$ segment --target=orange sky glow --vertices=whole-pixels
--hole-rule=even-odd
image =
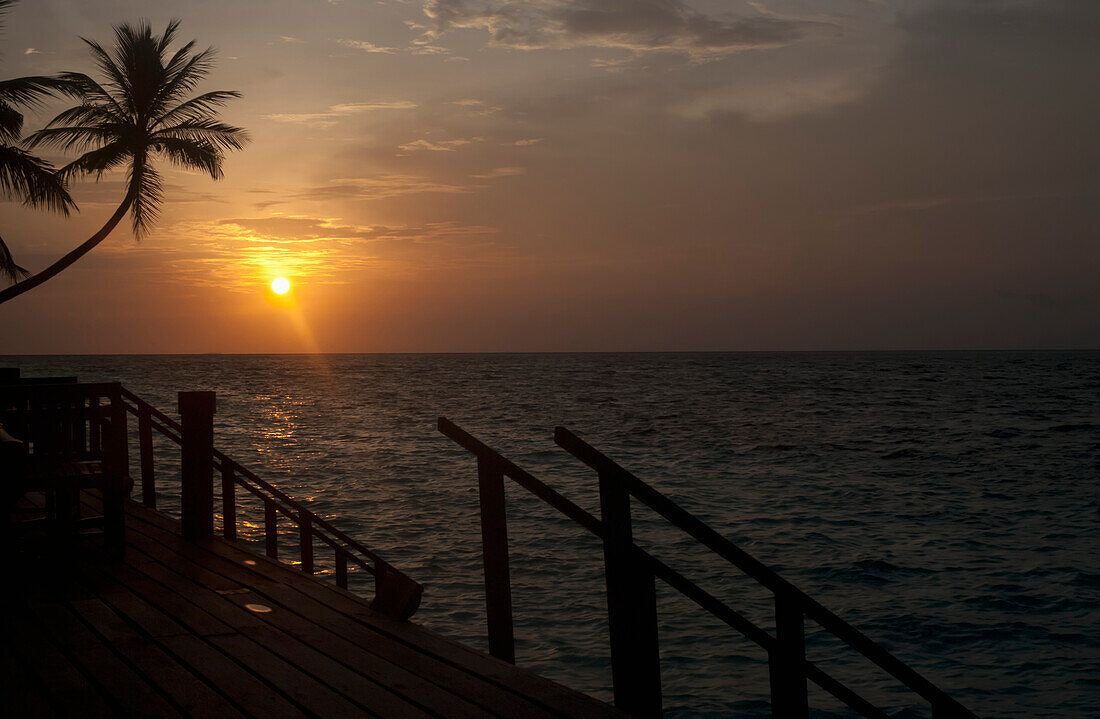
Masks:
[[[180,14],[180,37],[219,48],[216,67],[200,90],[237,89],[245,95],[222,114],[254,137],[247,149],[229,156],[220,182],[164,166],[167,202],[155,231],[138,243],[125,225],[63,275],[0,307],[1,353],[230,352],[375,352],[1100,347],[1100,183],[1098,11],[1086,4],[1035,2],[953,2],[589,0],[558,2],[252,0],[187,2],[21,2],[7,14],[0,69],[4,77],[93,69],[80,35],[109,42],[113,23],[146,17],[157,31]],[[122,200],[121,175],[73,185],[81,213],[66,219],[0,203],[0,233],[22,265],[38,270],[94,232]],[[58,100],[26,118],[33,131],[66,105]],[[276,297],[270,285],[277,276],[290,279],[291,292]]]

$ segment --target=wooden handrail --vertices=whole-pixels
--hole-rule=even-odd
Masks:
[[[219,473],[223,489],[223,535],[230,540],[236,539],[236,505],[233,487],[240,487],[261,501],[264,508],[265,551],[269,557],[278,558],[278,516],[282,515],[290,519],[297,528],[302,571],[312,573],[314,568],[312,540],[318,539],[334,551],[337,585],[347,589],[347,564],[351,563],[374,576],[376,592],[371,607],[396,618],[407,619],[417,610],[422,594],[422,586],[405,575],[375,553],[236,461],[214,447],[209,456],[210,469]],[[156,498],[151,437],[154,430],[178,446],[184,447],[183,425],[122,386],[123,409],[139,418],[139,439],[141,462],[143,503],[155,508]]]
[[[795,603],[805,615],[852,647],[928,701],[936,705],[957,704],[954,700],[928,680],[855,628],[708,526],[564,427],[556,427],[554,437],[557,444],[597,472],[611,473],[625,485],[630,494],[671,523],[732,564],[775,594]],[[961,716],[972,715],[959,704],[956,708],[966,713]]]
[[[252,471],[236,462],[215,448],[213,453],[214,459],[213,467],[223,473],[227,467],[232,471],[234,482],[258,497],[263,498],[266,493],[278,500],[275,504],[277,511],[292,519],[307,509],[277,488],[256,475]],[[179,446],[182,441],[179,435],[180,425],[169,417],[139,398],[124,387],[122,393],[136,405],[126,405],[126,409],[134,415],[140,415],[142,409],[147,407],[151,415],[158,419],[151,421],[151,427]],[[311,513],[312,522],[339,538],[350,549],[362,554],[380,565],[392,566],[376,554],[319,516]],[[373,574],[375,569],[364,562],[364,566]],[[244,478],[250,480],[255,484],[249,484]]]
[[[601,475],[601,504],[610,481],[770,590],[776,598],[778,638],[761,628],[632,542],[628,543],[632,560],[768,652],[773,670],[773,712],[778,716],[807,716],[804,682],[808,679],[866,717],[886,717],[885,713],[805,658],[802,617],[808,617],[893,676],[931,704],[934,718],[976,718],[970,711],[911,668],[740,548],[566,429],[556,428],[554,441]],[[487,463],[601,539],[608,542],[605,524],[446,418],[439,417],[438,430],[477,457],[480,466]],[[624,678],[624,701],[620,700],[619,680],[616,676],[616,703],[636,714],[660,714],[659,696],[642,706],[632,706],[626,685],[637,687],[637,677]],[[616,662],[635,664],[637,651],[629,646],[629,640],[618,640],[623,645],[616,660],[616,639],[612,636],[613,676]],[[489,617],[490,633],[506,619],[511,634],[510,596],[507,617]],[[612,604],[612,579],[609,573],[609,610]],[[489,591],[490,575],[487,560],[486,583]]]

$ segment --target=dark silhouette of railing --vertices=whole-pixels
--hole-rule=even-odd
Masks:
[[[44,493],[45,517],[17,522],[20,529],[45,527],[56,537],[74,538],[88,528],[100,529],[104,537],[104,548],[109,555],[117,557],[125,553],[123,500],[126,492],[127,464],[124,411],[119,383],[77,384],[74,378],[61,377],[34,379],[20,378],[17,370],[0,372],[0,421],[13,440],[0,447],[0,481],[3,485],[4,511],[24,513],[13,506],[20,496],[27,491]],[[79,509],[80,492],[92,489],[101,494],[100,513],[90,516],[82,515]]]
[[[417,610],[422,593],[422,587],[369,549],[214,447],[212,423],[215,399],[213,392],[179,392],[180,418],[178,422],[123,387],[121,391],[126,411],[137,418],[141,502],[154,510],[157,506],[156,475],[152,440],[154,430],[181,448],[181,519],[183,536],[200,541],[214,534],[213,471],[220,474],[223,535],[228,540],[237,540],[237,510],[236,489],[240,487],[259,500],[264,508],[264,542],[267,557],[279,558],[279,515],[288,518],[296,527],[301,571],[314,574],[314,539],[318,540],[333,550],[336,584],[347,590],[349,563],[374,576],[376,592],[371,607],[394,618],[407,619]]]
[[[555,429],[555,443],[598,473],[601,517],[596,518],[449,420],[440,417],[438,430],[477,457],[489,645],[491,654],[514,664],[515,656],[503,479],[507,477],[603,540],[615,706],[637,716],[661,716],[662,707],[655,578],[661,580],[764,649],[768,655],[772,712],[776,718],[809,716],[807,681],[811,681],[865,717],[886,718],[887,714],[805,657],[805,619],[809,618],[929,702],[934,719],[976,718],[970,711],[889,652],[724,537],[563,427]],[[629,498],[633,497],[769,590],[774,598],[776,629],[772,635],[633,542]]]

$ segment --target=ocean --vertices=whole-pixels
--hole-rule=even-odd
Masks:
[[[472,646],[486,648],[475,459],[435,430],[437,417],[446,416],[585,508],[598,512],[596,476],[553,443],[554,426],[568,427],[788,579],[984,717],[1097,717],[1100,705],[1100,352],[1031,352],[78,356],[0,356],[0,366],[19,366],[25,375],[77,375],[85,381],[117,380],[169,414],[175,414],[177,390],[216,391],[215,441],[219,448],[376,551],[426,587],[416,621]],[[597,697],[611,699],[602,556],[598,541],[514,484],[507,497],[518,664]],[[770,716],[765,652],[670,589],[659,584],[662,683],[667,716]],[[638,543],[767,629],[772,626],[770,597],[753,582],[634,503]],[[923,702],[854,653],[809,628],[808,656],[898,717],[928,716]],[[821,692],[810,693],[818,716],[849,716]],[[175,491],[161,474],[162,503],[171,512]],[[158,462],[169,467],[176,455],[168,444],[158,445]],[[245,526],[245,540],[260,536]]]

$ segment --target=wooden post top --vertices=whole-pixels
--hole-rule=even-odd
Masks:
[[[216,393],[213,391],[180,391],[178,394],[178,410],[181,415],[190,414],[213,415],[216,410]]]

